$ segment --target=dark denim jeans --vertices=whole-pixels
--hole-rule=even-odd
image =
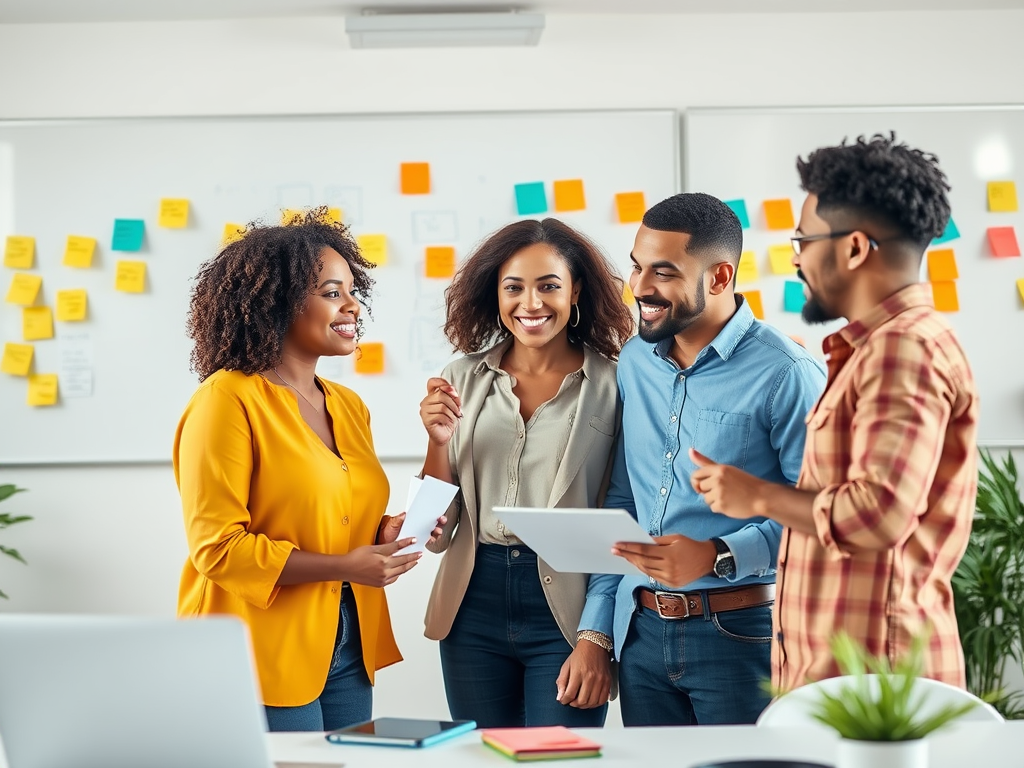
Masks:
[[[764,687],[770,678],[771,606],[761,606],[679,620],[665,620],[651,609],[641,608],[633,617],[622,652],[619,670],[620,701],[623,723],[627,726],[739,724],[753,724],[771,698]]]
[[[318,698],[306,705],[291,707],[265,706],[269,731],[317,731],[332,730],[370,719],[372,707],[372,689],[363,662],[356,604],[350,589],[346,586],[341,604],[333,658],[323,690]],[[298,658],[293,663],[302,663]]]
[[[447,698],[451,715],[454,719],[475,719],[480,727],[501,727],[563,725],[570,727],[603,726],[608,705],[592,709],[579,709],[556,702],[556,681],[562,666],[572,649],[560,631],[550,611],[539,579],[536,555],[526,546],[478,545],[471,581],[449,635],[440,642],[440,653]]]

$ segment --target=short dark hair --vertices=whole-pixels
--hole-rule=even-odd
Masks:
[[[522,249],[541,242],[552,246],[566,263],[574,283],[582,286],[578,301],[578,326],[569,328],[570,340],[588,345],[610,359],[615,359],[634,329],[633,316],[623,300],[624,281],[598,247],[583,234],[554,218],[541,220],[521,220],[508,225],[489,236],[467,259],[446,291],[446,308],[445,335],[456,350],[466,354],[480,351],[509,335],[509,331],[498,319],[498,277],[501,266]]]
[[[362,256],[356,243],[345,226],[331,221],[328,209],[323,206],[294,216],[287,226],[268,226],[255,222],[248,225],[241,238],[225,246],[218,255],[202,264],[194,280],[186,326],[187,336],[194,341],[190,365],[202,381],[218,370],[239,370],[250,375],[280,364],[284,335],[315,288],[323,265],[321,254],[325,248],[332,248],[346,260],[353,274],[353,294],[369,310],[368,298],[374,284],[367,271],[376,266]]]
[[[643,225],[654,230],[690,234],[686,252],[702,259],[706,267],[724,257],[736,267],[742,251],[742,228],[739,218],[729,206],[714,196],[703,193],[681,193],[668,198],[655,205],[646,212],[642,221]]]
[[[921,252],[933,239],[942,235],[950,218],[950,206],[946,193],[951,189],[936,156],[897,142],[894,131],[887,137],[877,133],[868,139],[860,135],[854,143],[816,149],[806,159],[798,158],[796,164],[804,191],[818,196],[817,213],[827,220],[830,213],[860,218],[895,230],[895,235],[910,242]]]

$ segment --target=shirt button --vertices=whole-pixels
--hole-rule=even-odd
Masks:
[[[342,466],[343,471],[348,471],[348,467],[346,463],[342,463],[341,468]]]
[[[685,379],[685,375],[681,374],[678,376],[678,380],[680,381],[684,381]]]
[[[663,487],[660,489],[660,493],[662,496],[666,495],[667,491],[667,489]]]
[[[520,554],[519,550],[512,550],[511,554],[513,558],[517,558],[521,555]]]
[[[677,417],[678,416],[675,415],[671,416],[670,421],[671,422],[673,423],[677,421]]]
[[[518,438],[521,439],[523,438],[523,433],[521,432],[518,433]]]
[[[347,515],[342,518],[342,523],[343,525],[347,525],[349,522],[349,518]]]
[[[543,581],[546,584],[551,584],[552,582],[552,577],[550,576],[544,576]]]
[[[670,451],[666,453],[665,456],[667,459],[671,459],[673,455],[674,454]]]

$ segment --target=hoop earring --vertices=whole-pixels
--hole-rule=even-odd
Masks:
[[[576,310],[576,321],[572,323],[571,316],[571,311],[570,314],[570,320],[569,325],[574,328],[578,326],[581,318],[581,311],[579,308],[578,303],[573,303],[572,308]]]
[[[497,321],[498,329],[501,330],[503,329],[507,330],[505,327],[503,322],[501,318],[500,311],[497,315]]]

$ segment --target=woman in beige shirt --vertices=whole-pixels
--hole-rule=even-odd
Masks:
[[[635,328],[631,313],[622,300],[622,280],[593,243],[557,219],[518,221],[494,233],[464,262],[447,293],[446,337],[463,356],[430,381],[419,411],[429,439],[424,473],[461,486],[441,538],[431,549],[445,551],[427,609],[426,635],[439,641],[447,697],[452,717],[475,719],[481,727],[553,725],[603,726],[612,682],[609,638],[594,632],[577,632],[586,601],[587,574],[555,573],[493,515],[494,506],[595,507],[603,491],[620,417],[614,359]]]

